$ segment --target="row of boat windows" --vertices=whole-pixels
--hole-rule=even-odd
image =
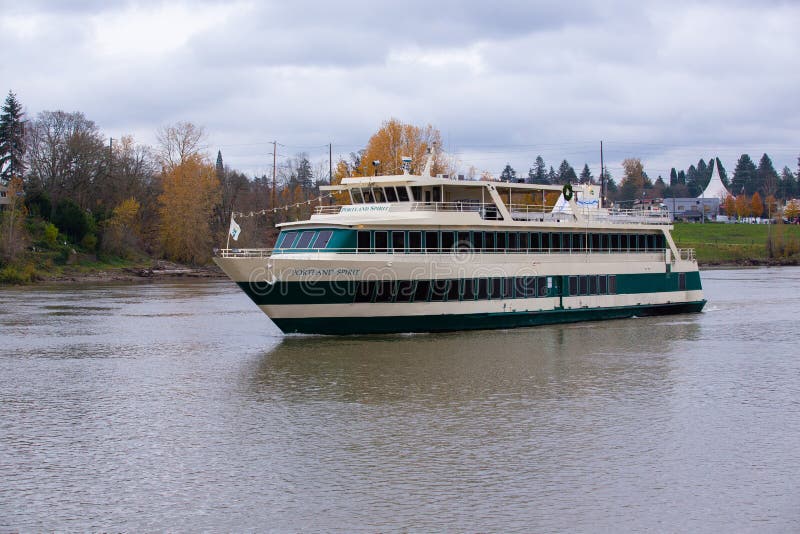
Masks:
[[[410,200],[408,190],[403,186],[386,186],[382,187],[375,187],[355,188],[351,189],[352,198],[354,203],[373,203],[396,202],[406,202]],[[423,196],[423,191],[421,186],[411,186],[411,192],[412,196],[415,201],[437,202],[441,201],[441,190],[437,187],[425,191]]]
[[[361,303],[380,302],[384,303],[432,302],[484,300],[494,300],[543,297],[548,296],[548,290],[553,284],[553,277],[510,277],[506,278],[449,279],[435,280],[395,280],[361,281],[355,291],[354,302]],[[570,276],[570,295],[601,295],[616,294],[616,275],[611,275]],[[575,293],[572,292],[572,283],[575,279]]]
[[[315,231],[311,230],[301,232],[295,231],[285,232],[280,235],[276,244],[276,248],[321,249],[326,248],[334,232],[330,230]]]
[[[489,251],[499,250],[510,251],[582,251],[586,250],[623,251],[659,251],[665,249],[665,239],[663,234],[626,234],[543,232],[476,232],[432,231],[359,231],[357,241],[358,251],[385,252],[450,252],[453,248]]]

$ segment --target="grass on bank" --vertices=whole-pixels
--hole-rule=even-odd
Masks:
[[[690,223],[676,223],[674,227],[673,238],[679,248],[694,248],[699,264],[723,264],[774,263],[796,263],[800,258],[800,226],[785,224],[768,225],[762,224]]]

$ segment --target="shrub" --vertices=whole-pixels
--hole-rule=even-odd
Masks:
[[[44,240],[47,245],[52,247],[56,245],[59,231],[57,227],[53,223],[48,223],[44,228]]]
[[[53,221],[61,230],[75,242],[80,242],[86,234],[90,231],[93,221],[90,221],[91,217],[87,214],[74,202],[68,199],[64,199],[58,203],[54,212]]]
[[[97,237],[93,234],[86,234],[81,241],[81,246],[85,249],[89,251],[95,251],[98,243]]]

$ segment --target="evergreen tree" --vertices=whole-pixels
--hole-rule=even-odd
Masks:
[[[676,169],[673,167],[670,172],[670,184],[669,182],[670,187],[672,187],[678,184],[678,177]]]
[[[701,191],[706,188],[710,179],[711,173],[713,169],[709,164],[708,166],[702,157],[698,162],[697,169],[697,182],[699,187]]]
[[[692,164],[686,172],[685,182],[689,192],[689,196],[694,197],[699,196],[702,190],[700,186],[699,180],[699,174],[696,167]]]
[[[757,186],[763,197],[774,196],[777,192],[779,181],[778,173],[775,169],[771,160],[768,155],[764,153],[759,163],[757,170]]]
[[[687,181],[686,175],[685,171],[682,170],[678,172],[678,179],[677,183],[680,185],[686,185]]]
[[[500,180],[504,182],[517,182],[516,175],[516,171],[508,163],[503,170],[500,175]]]
[[[743,192],[745,195],[750,196],[757,191],[757,170],[756,166],[748,154],[742,154],[737,162],[732,181],[732,192],[736,197]]]
[[[550,167],[547,176],[547,183],[553,184],[557,183],[557,175],[553,167],[551,165]]]
[[[577,175],[573,167],[569,164],[566,159],[561,162],[559,168],[557,178],[559,184],[576,183],[577,181]]]
[[[589,184],[593,183],[593,177],[587,163],[585,163],[584,167],[579,177],[580,183],[585,184]]]
[[[534,166],[530,169],[528,178],[530,183],[541,184],[548,184],[550,183],[547,176],[547,168],[543,159],[541,155],[536,158]]]
[[[223,160],[221,150],[218,150],[218,153],[215,166],[217,178],[221,183],[223,183],[225,175]]]
[[[798,182],[788,166],[783,168],[778,189],[778,197],[787,200],[797,196],[798,188]]]
[[[721,180],[726,187],[730,186],[729,180],[727,176],[727,173],[719,158],[715,158],[713,161],[717,168],[720,176]]]
[[[26,151],[24,114],[21,105],[13,92],[9,91],[0,115],[0,181],[8,183],[12,176],[22,176],[25,170],[24,163],[24,156]]]

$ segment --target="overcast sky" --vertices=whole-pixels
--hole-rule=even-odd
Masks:
[[[757,162],[763,152],[769,153],[779,171],[785,164],[796,172],[800,141],[800,2],[744,1],[707,2],[586,0],[570,2],[518,1],[281,1],[74,1],[0,0],[1,92],[15,91],[30,117],[44,110],[83,111],[110,138],[132,133],[138,141],[152,145],[157,127],[184,119],[206,127],[211,155],[221,148],[226,164],[252,174],[271,170],[271,140],[279,140],[281,157],[305,151],[315,158],[327,157],[327,143],[334,143],[334,157],[363,147],[382,121],[392,117],[418,125],[432,124],[441,131],[445,147],[465,168],[470,165],[498,174],[508,161],[523,175],[539,153],[555,168],[566,157],[578,172],[585,162],[599,173],[599,140],[604,140],[606,161],[618,181],[623,157],[640,157],[652,178],[719,155],[730,174],[740,153],[747,152]]]

